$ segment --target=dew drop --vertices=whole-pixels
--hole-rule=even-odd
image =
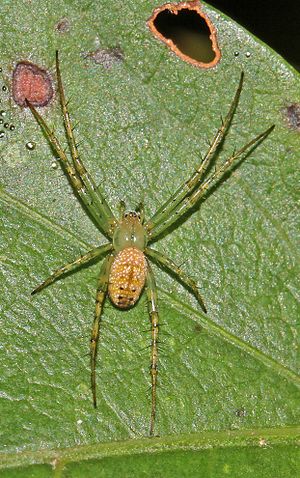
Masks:
[[[37,143],[33,142],[30,141],[25,144],[27,145],[25,145],[28,150],[32,150],[35,149],[36,145],[36,144]]]
[[[0,112],[0,116],[5,117],[6,115],[6,111],[2,110]]]
[[[58,168],[58,164],[57,161],[53,161],[51,164],[51,168],[54,169],[54,170]]]
[[[239,56],[239,51],[235,51],[234,54],[235,57]]]
[[[15,125],[11,124],[13,125],[10,125],[9,129],[12,131],[16,130],[15,129]]]
[[[251,55],[251,54],[248,50],[245,55],[248,59]]]
[[[7,86],[5,85],[2,86],[2,91],[5,92],[7,91]]]
[[[4,122],[3,118],[0,118],[0,124],[3,124]]]
[[[7,128],[9,128],[9,123],[4,123],[4,127]]]
[[[0,139],[1,139],[5,136],[5,132],[4,131],[0,131]]]

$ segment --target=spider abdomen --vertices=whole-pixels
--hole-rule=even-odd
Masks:
[[[135,304],[139,297],[145,284],[147,269],[147,262],[144,254],[140,249],[133,247],[128,247],[123,249],[116,255],[111,267],[110,273],[108,290],[110,298],[114,305],[120,308],[129,308]]]

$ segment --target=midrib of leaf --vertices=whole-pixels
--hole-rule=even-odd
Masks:
[[[87,249],[92,247],[91,245],[84,241],[78,238],[77,235],[63,227],[39,213],[34,210],[20,200],[15,198],[3,189],[2,190],[0,184],[0,197],[6,204],[11,206],[18,210],[23,212],[27,216],[41,224],[51,229],[62,237],[70,239],[71,238],[75,240],[80,246]]]
[[[60,468],[68,463],[86,460],[107,458],[107,457],[158,453],[182,450],[189,451],[187,450],[197,451],[214,448],[214,449],[256,446],[274,446],[282,444],[297,444],[300,438],[300,427],[283,427],[281,428],[255,428],[244,430],[222,431],[204,431],[201,433],[166,436],[162,438],[156,437],[152,439],[148,438],[133,440],[128,440],[121,442],[116,441],[107,443],[79,446],[62,449],[45,449],[33,451],[27,451],[15,453],[5,453],[1,454],[1,462],[0,469],[5,468],[32,464],[55,463]]]
[[[189,305],[179,300],[165,290],[158,287],[161,293],[168,298],[169,303],[178,311],[195,320],[208,331],[242,350],[273,370],[274,372],[279,374],[295,385],[300,387],[300,376],[293,371],[258,349],[228,331],[221,326],[217,324],[206,315]],[[78,239],[77,235],[69,231],[44,217],[23,203],[7,193],[3,190],[0,190],[0,197],[8,204],[22,212],[31,218],[44,225],[63,236],[73,237],[81,246],[91,250],[92,246],[85,242]]]
[[[169,301],[172,301],[176,309],[177,310],[184,313],[194,320],[194,316],[197,316],[197,322],[206,329],[215,335],[238,347],[245,352],[249,354],[276,372],[284,377],[295,385],[300,387],[300,376],[288,368],[282,365],[277,361],[238,337],[232,334],[200,312],[192,307],[176,299],[166,291],[162,291]],[[191,317],[191,313],[193,314],[193,318]]]

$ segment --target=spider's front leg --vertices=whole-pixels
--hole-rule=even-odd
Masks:
[[[93,179],[85,167],[80,158],[74,134],[74,128],[73,128],[64,91],[61,74],[58,51],[56,51],[56,70],[59,95],[64,119],[64,123],[70,149],[73,164],[76,171],[93,202],[97,208],[102,217],[102,222],[104,220],[113,226],[116,222],[115,218],[106,200],[100,190],[96,185]]]
[[[231,167],[236,160],[252,147],[256,147],[260,142],[264,141],[274,128],[276,126],[273,125],[254,138],[240,149],[232,154],[225,162],[215,169],[215,171],[203,182],[196,187],[190,195],[186,195],[179,205],[173,210],[165,221],[156,225],[150,233],[150,241],[155,241],[156,237],[165,232],[169,227],[192,209],[197,203],[202,196],[204,196],[208,189],[217,183],[225,174]]]
[[[60,161],[61,166],[74,190],[78,195],[84,205],[91,215],[101,231],[108,236],[112,238],[112,226],[115,220],[114,218],[107,218],[107,217],[94,201],[92,196],[88,192],[82,179],[76,170],[74,166],[69,160],[59,141],[37,110],[27,101],[26,102],[37,122],[44,132],[47,139],[58,156]]]
[[[218,129],[208,150],[202,160],[200,164],[187,181],[181,184],[174,194],[158,209],[146,225],[148,231],[152,231],[154,229],[160,224],[164,222],[177,207],[185,197],[189,195],[200,183],[205,173],[208,168],[213,157],[224,138],[230,125],[237,106],[238,104],[243,85],[244,75],[242,71],[241,74],[239,84],[234,97],[232,101],[228,112],[224,120]],[[152,235],[153,239],[158,234]]]
[[[151,381],[151,388],[152,404],[151,408],[150,429],[150,436],[154,436],[154,431],[156,411],[156,399],[157,379],[158,369],[157,371],[158,357],[158,344],[159,324],[159,320],[157,304],[157,292],[155,280],[154,275],[148,261],[148,269],[146,283],[146,288],[148,303],[148,308],[151,324],[151,332],[152,336],[151,343],[151,363],[150,367]]]
[[[93,398],[93,402],[95,409],[97,405],[96,392],[96,374],[95,372],[96,366],[97,348],[99,337],[101,317],[106,296],[108,287],[110,271],[112,263],[114,259],[114,255],[110,253],[105,259],[101,267],[99,276],[96,296],[96,300],[95,313],[91,336],[90,346],[91,358],[91,383]]]

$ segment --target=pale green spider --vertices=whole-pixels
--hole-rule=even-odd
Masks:
[[[151,365],[150,369],[151,379],[152,399],[150,423],[150,436],[154,434],[156,403],[159,322],[157,304],[157,294],[155,280],[148,258],[171,273],[194,294],[202,310],[206,313],[206,308],[194,280],[165,255],[149,247],[149,243],[154,241],[176,221],[191,209],[212,185],[216,184],[236,159],[242,155],[248,148],[265,139],[272,130],[274,125],[254,138],[213,171],[210,176],[203,181],[201,180],[209,165],[229,126],[240,97],[243,81],[243,72],[229,111],[199,166],[185,183],[181,184],[174,194],[165,202],[149,220],[145,221],[142,204],[135,211],[125,212],[125,204],[121,203],[121,216],[118,220],[114,215],[109,205],[83,164],[79,156],[68,111],[62,83],[58,55],[56,51],[56,69],[59,93],[69,147],[71,152],[72,163],[68,158],[56,137],[33,106],[27,101],[28,105],[37,121],[44,131],[48,140],[58,156],[63,170],[67,176],[75,192],[102,233],[109,239],[109,243],[97,247],[55,271],[50,277],[33,290],[34,295],[66,273],[77,267],[92,261],[101,256],[107,255],[100,269],[96,297],[96,306],[91,338],[91,382],[94,406],[96,407],[96,382],[95,371],[101,316],[107,292],[112,302],[116,307],[125,309],[133,306],[139,298],[146,283],[146,289],[152,334],[151,347]]]

